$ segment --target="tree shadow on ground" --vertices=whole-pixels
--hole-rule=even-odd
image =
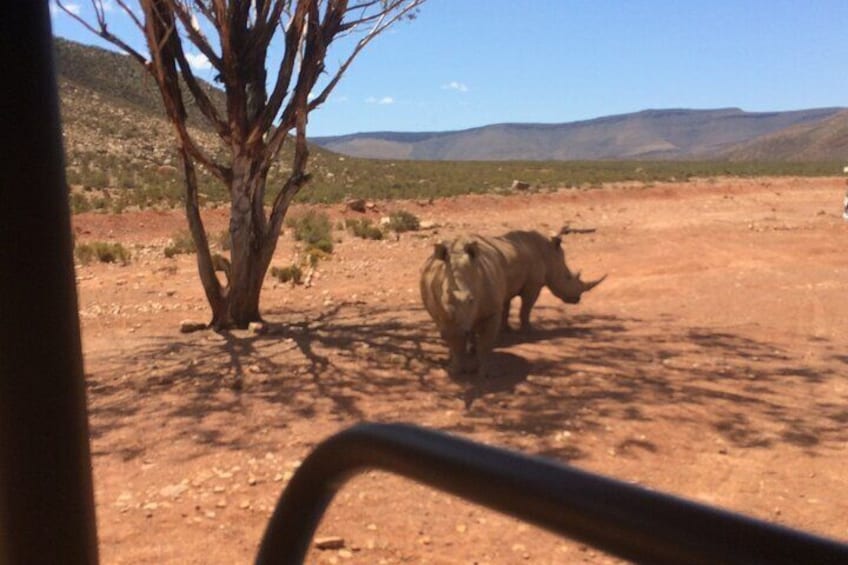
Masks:
[[[739,448],[766,448],[785,443],[814,453],[825,445],[848,440],[846,400],[816,393],[836,376],[830,369],[807,366],[788,352],[733,332],[675,327],[672,319],[649,322],[635,318],[582,313],[563,320],[539,308],[537,327],[530,335],[508,335],[492,357],[498,371],[493,379],[447,379],[444,374],[446,350],[421,306],[381,306],[349,301],[318,312],[294,309],[269,313],[269,319],[288,319],[286,323],[271,323],[261,335],[248,332],[177,334],[152,337],[133,351],[116,351],[107,364],[121,369],[119,374],[90,375],[89,388],[93,438],[103,438],[126,426],[148,425],[161,439],[188,437],[199,444],[228,449],[276,447],[266,432],[319,418],[344,424],[362,420],[428,422],[437,414],[455,414],[436,425],[451,432],[494,434],[501,443],[570,461],[587,455],[580,442],[567,438],[600,432],[613,423],[639,424],[660,421],[705,429]],[[637,438],[621,438],[618,448],[623,455],[636,457],[662,449],[654,442]],[[139,457],[145,452],[142,445],[128,445],[122,457]]]

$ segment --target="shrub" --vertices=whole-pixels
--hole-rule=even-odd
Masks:
[[[306,250],[307,253],[310,253],[314,251],[319,251],[325,255],[332,253],[334,247],[333,242],[329,239],[320,239],[320,240],[313,242],[308,243]]]
[[[409,212],[401,210],[390,214],[388,228],[398,233],[409,231],[415,231],[419,229],[420,223],[418,217]]]
[[[270,272],[271,276],[275,277],[281,283],[291,282],[294,284],[302,284],[303,272],[300,266],[293,264],[289,266],[280,268],[275,266],[271,267]]]
[[[383,232],[378,227],[373,225],[370,219],[365,218],[361,219],[349,219],[345,221],[345,226],[356,236],[364,239],[379,240],[383,239]]]
[[[104,263],[112,263],[119,262],[123,265],[129,264],[131,257],[130,253],[121,243],[110,243],[98,241],[86,244],[79,244],[75,246],[75,255],[80,262],[85,265],[89,264],[93,260],[97,260]]]
[[[87,212],[91,210],[91,205],[85,195],[81,193],[72,193],[70,196],[70,205],[72,213],[76,214],[79,213]]]
[[[91,199],[90,204],[93,209],[97,211],[106,211],[108,206],[108,202],[106,198],[101,196]]]
[[[164,254],[167,258],[171,258],[178,254],[188,254],[196,252],[196,247],[193,239],[188,231],[181,231],[173,236],[169,245],[165,247]]]
[[[221,249],[225,251],[231,250],[232,245],[230,233],[228,229],[223,230],[217,235],[216,242]]]
[[[333,251],[332,234],[332,225],[330,220],[326,213],[311,210],[302,216],[290,218],[287,222],[287,226],[294,228],[294,236],[297,241],[303,241],[306,245],[306,249],[315,248],[329,254]]]
[[[311,247],[306,250],[306,261],[310,266],[315,267],[319,261],[329,258],[329,253],[323,250],[316,247]]]

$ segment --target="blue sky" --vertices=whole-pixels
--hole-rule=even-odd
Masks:
[[[659,0],[427,0],[415,21],[398,25],[373,41],[354,63],[327,103],[311,115],[308,133],[312,136],[383,130],[402,131],[453,130],[504,122],[566,122],[653,108],[700,108],[737,107],[754,112],[848,105],[848,3],[844,0],[717,0],[710,2]],[[53,24],[55,34],[86,43],[94,43],[92,36],[64,14],[54,13]],[[73,0],[83,15],[92,13],[86,0]],[[126,17],[115,14],[112,29],[119,33]],[[339,58],[331,53],[331,63]]]

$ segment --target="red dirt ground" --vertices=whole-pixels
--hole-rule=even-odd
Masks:
[[[509,196],[473,196],[435,201],[379,203],[382,212],[403,208],[442,225],[438,230],[403,234],[398,241],[368,242],[339,231],[333,258],[321,264],[311,287],[274,284],[269,277],[262,299],[269,333],[178,333],[179,321],[209,319],[191,255],[165,259],[161,249],[185,224],[180,211],[75,216],[76,241],[115,240],[134,250],[130,266],[79,265],[78,272],[101,556],[104,563],[250,563],[276,500],[301,460],[320,440],[358,421],[410,422],[533,454],[775,522],[842,539],[848,538],[848,395],[846,338],[848,261],[843,245],[848,226],[841,218],[843,179],[762,178],[705,180],[656,186],[616,185],[597,190]],[[506,341],[495,353],[498,374],[486,381],[449,379],[445,372],[446,350],[420,302],[417,287],[420,268],[436,240],[467,231],[494,235],[512,228],[554,231],[564,224],[598,228],[595,234],[566,236],[568,264],[589,279],[609,272],[609,278],[576,306],[563,305],[545,290],[533,314],[535,333]],[[615,563],[603,553],[460,500],[379,472],[354,478],[332,505],[317,535],[343,537],[344,549],[310,550],[310,563]],[[275,265],[290,264],[295,249],[290,233],[282,236]],[[226,228],[225,212],[211,209],[206,218],[210,234]],[[343,214],[337,206],[325,209],[337,220]]]

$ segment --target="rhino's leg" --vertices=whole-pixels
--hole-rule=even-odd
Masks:
[[[463,335],[445,335],[444,338],[447,343],[449,350],[449,356],[448,373],[452,376],[458,376],[464,371],[467,364],[467,338]]]
[[[504,303],[503,308],[501,319],[501,329],[505,332],[509,332],[513,329],[509,325],[508,320],[510,312],[511,298],[507,298]]]
[[[489,375],[489,371],[488,362],[492,351],[499,333],[502,316],[498,313],[482,321],[478,325],[478,329],[476,338],[478,370],[478,376],[482,378]]]
[[[536,286],[523,289],[521,295],[520,322],[522,331],[529,331],[531,328],[529,319],[531,311],[536,302],[537,301],[541,291],[541,287],[534,287]]]

